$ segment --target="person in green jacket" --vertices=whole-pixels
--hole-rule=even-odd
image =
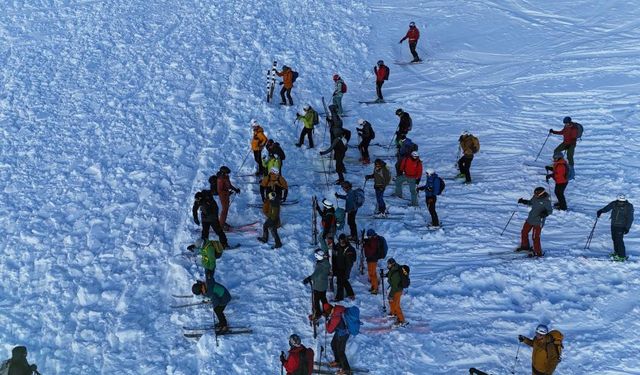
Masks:
[[[316,261],[314,272],[303,280],[304,285],[311,283],[313,291],[313,314],[308,317],[312,320],[316,320],[322,316],[322,306],[327,303],[326,293],[328,286],[328,280],[330,269],[330,265],[328,257],[328,253],[319,248],[315,250],[314,254]]]
[[[224,247],[219,241],[212,240],[208,240],[198,239],[195,244],[188,247],[188,250],[198,252],[201,256],[201,260],[202,264],[205,269],[205,276],[208,280],[209,278],[214,279],[214,275],[216,267],[216,259],[220,257],[222,254]]]
[[[263,226],[263,235],[257,239],[264,243],[268,242],[269,236],[269,230],[272,234],[275,242],[273,249],[282,247],[281,239],[278,234],[277,229],[280,224],[280,201],[275,192],[271,192],[267,194],[269,199],[265,201],[263,207],[263,212],[267,218]]]
[[[396,262],[394,258],[389,258],[387,262],[388,273],[387,274],[388,282],[390,289],[388,293],[388,297],[390,309],[390,315],[396,316],[396,322],[394,323],[394,327],[403,326],[407,325],[400,304],[401,297],[403,293],[400,272],[402,272],[401,267]]]
[[[17,346],[12,349],[12,358],[4,362],[0,366],[0,373],[6,373],[3,371],[7,370],[6,374],[13,375],[25,375],[40,374],[37,370],[37,366],[34,364],[29,364],[27,360],[27,348],[24,346]]]
[[[298,147],[301,147],[304,143],[305,134],[308,138],[309,144],[309,148],[314,148],[313,135],[314,125],[316,125],[318,121],[318,114],[308,103],[303,107],[302,112],[304,114],[297,113],[297,120],[301,120],[303,124],[303,128],[300,134],[298,143],[294,144]]]

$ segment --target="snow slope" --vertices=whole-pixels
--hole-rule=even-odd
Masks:
[[[300,281],[312,271],[309,203],[311,195],[333,197],[334,187],[326,184],[317,150],[295,149],[295,112],[304,101],[320,109],[320,96],[331,97],[333,72],[341,74],[350,86],[343,102],[351,114],[344,122],[353,131],[358,116],[373,122],[377,142],[388,144],[396,126],[395,108],[403,107],[415,120],[411,138],[419,144],[423,162],[446,177],[452,177],[459,132],[467,128],[480,137],[481,150],[472,164],[473,185],[466,186],[450,181],[437,206],[445,229],[436,232],[408,231],[402,221],[366,220],[375,199],[369,185],[358,227],[372,227],[389,239],[391,256],[412,266],[412,284],[401,302],[411,328],[388,333],[379,331],[381,297],[368,296],[366,276],[351,276],[366,331],[349,341],[348,354],[352,365],[369,367],[374,374],[464,374],[472,366],[496,373],[529,373],[530,349],[522,347],[516,362],[517,334],[530,335],[540,321],[565,333],[565,354],[557,374],[640,374],[635,333],[639,329],[637,237],[635,225],[626,241],[633,261],[616,265],[602,260],[611,249],[607,220],[600,219],[590,251],[582,250],[597,210],[623,191],[634,204],[638,193],[638,18],[637,4],[626,1],[406,1],[386,2],[316,1],[115,1],[88,2],[66,1],[13,1],[0,4],[0,129],[2,136],[0,155],[0,254],[0,341],[7,354],[14,345],[25,344],[43,374],[110,374],[279,373],[278,352],[287,349],[287,337],[296,331],[309,346],[325,345],[323,333],[314,341],[308,326],[309,294]],[[220,258],[216,276],[235,296],[226,312],[231,324],[252,324],[255,334],[194,341],[183,339],[181,327],[211,321],[211,311],[202,308],[174,310],[172,294],[185,294],[202,271],[195,262],[178,254],[200,233],[190,220],[193,193],[207,186],[206,179],[223,164],[232,168],[232,181],[243,190],[231,206],[230,224],[262,220],[260,210],[246,206],[260,200],[254,180],[236,176],[253,171],[251,156],[240,172],[251,134],[248,121],[255,117],[287,151],[284,173],[301,205],[283,208],[282,249],[274,251],[254,240],[257,233],[229,234],[230,242],[244,245]],[[542,234],[546,258],[529,262],[508,254],[516,245],[526,209],[514,203],[545,182],[542,167],[561,138],[552,135],[537,163],[533,163],[550,127],[558,129],[567,114],[585,126],[585,136],[576,149],[576,179],[567,187],[568,212],[552,214]],[[385,97],[395,104],[364,106],[356,102],[374,97],[373,64],[381,58],[389,62],[409,60],[408,46],[397,44],[412,19],[423,32],[419,51],[425,62],[419,65],[391,65],[391,80],[384,86]],[[264,103],[265,73],[274,59],[299,71],[292,109]],[[428,215],[422,201],[420,210],[407,209],[405,201],[390,199],[391,211],[405,213],[405,222],[422,223]],[[356,165],[357,150],[348,150],[347,177],[358,186],[372,167]],[[389,152],[372,146],[372,155],[385,157]],[[502,238],[500,233],[514,209],[514,218]]]

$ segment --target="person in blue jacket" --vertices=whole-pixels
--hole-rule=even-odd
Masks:
[[[345,200],[345,210],[347,217],[347,223],[350,229],[350,235],[348,239],[351,241],[358,242],[358,236],[356,218],[358,208],[356,204],[355,192],[352,187],[352,183],[348,181],[344,181],[342,184],[342,188],[346,194],[341,194],[335,193],[336,198]]]
[[[205,282],[198,280],[192,286],[192,293],[195,295],[202,295],[209,298],[214,309],[218,322],[215,328],[218,333],[223,333],[229,330],[227,321],[224,314],[224,310],[231,299],[231,296],[228,290],[222,284],[218,283],[212,278],[207,278]]]
[[[427,177],[425,185],[416,189],[419,191],[425,191],[426,203],[432,220],[431,225],[433,227],[439,227],[440,225],[439,219],[436,211],[436,207],[437,195],[442,190],[441,182],[439,177],[433,169],[430,168],[426,170],[426,177]]]

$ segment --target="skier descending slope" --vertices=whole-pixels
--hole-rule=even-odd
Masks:
[[[606,206],[597,211],[597,217],[600,217],[604,213],[611,211],[611,235],[614,247],[614,253],[610,254],[613,260],[619,261],[623,261],[627,259],[623,238],[629,231],[633,222],[634,216],[634,206],[629,202],[624,194],[619,194],[616,200],[611,202]]]
[[[401,45],[403,41],[408,39],[409,47],[414,60],[410,61],[414,63],[416,62],[420,62],[421,60],[418,55],[416,50],[418,41],[420,37],[420,32],[413,21],[409,23],[409,29],[404,37],[399,42]]]
[[[521,241],[520,246],[516,251],[530,251],[530,245],[528,236],[532,229],[533,231],[533,255],[539,257],[543,256],[540,237],[542,228],[543,228],[546,217],[550,215],[553,211],[549,194],[545,191],[544,187],[536,187],[534,190],[534,194],[530,200],[526,200],[523,198],[518,199],[518,203],[527,205],[532,207],[525,222],[521,231]]]
[[[549,133],[563,136],[563,142],[554,149],[554,154],[558,152],[567,151],[567,157],[569,166],[573,169],[574,165],[574,153],[581,125],[573,122],[571,118],[567,116],[563,120],[564,126],[562,130],[558,131],[549,128]]]

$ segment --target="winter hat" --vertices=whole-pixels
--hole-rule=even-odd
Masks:
[[[541,324],[537,326],[535,332],[537,333],[535,334],[546,335],[549,331],[547,325]]]
[[[12,357],[15,359],[26,359],[27,355],[27,348],[24,346],[17,346],[12,349]]]
[[[363,125],[365,121],[365,120],[361,118],[357,120],[357,122],[359,125]]]
[[[558,159],[562,159],[564,156],[564,154],[560,151],[553,153],[553,158],[554,160]]]
[[[310,104],[305,104],[303,107],[303,111],[305,112],[309,110],[311,108]]]
[[[538,195],[544,192],[545,190],[545,188],[539,186],[534,189],[534,194],[537,195]]]
[[[333,203],[327,199],[323,199],[322,202],[323,206],[328,209],[331,208],[333,208]]]
[[[396,262],[394,258],[390,258],[387,260],[387,264],[390,265],[396,264]]]
[[[256,119],[251,119],[250,124],[253,127],[259,126]]]
[[[419,155],[417,151],[412,151],[411,153],[411,157],[415,158],[419,157]]]
[[[226,174],[230,174],[231,172],[230,168],[229,168],[226,166],[221,166],[219,170],[219,171],[224,173]]]
[[[344,187],[348,187],[350,188],[352,187],[352,183],[349,181],[344,181],[341,185]]]
[[[464,131],[460,134],[462,135],[466,135],[464,136],[469,135],[472,134],[467,130],[463,130]]]
[[[196,200],[200,200],[202,197],[202,192],[196,192],[194,196],[195,201]]]
[[[563,123],[566,124],[572,122],[572,121],[571,117],[567,116],[563,118]]]
[[[336,81],[340,79],[340,76],[338,74],[334,74],[333,76],[333,80]]]
[[[617,200],[620,201],[622,201],[623,202],[627,200],[625,194],[620,194],[617,196]]]
[[[377,234],[374,229],[368,229],[366,233],[367,236],[369,237],[376,236]]]
[[[426,171],[426,175],[431,175],[435,174],[435,170],[431,168],[428,168]]]
[[[415,22],[411,21],[409,24],[410,27],[415,27]]]
[[[323,250],[318,248],[318,249],[315,250],[314,255],[317,260],[321,260],[325,259],[325,252]]]
[[[378,60],[377,65],[379,66],[384,65],[384,61],[382,60]]]
[[[324,303],[323,306],[323,312],[328,313],[333,309],[333,306],[332,305],[328,303]]]
[[[298,347],[301,345],[301,341],[300,337],[296,334],[292,334],[289,338],[289,345],[292,347]]]
[[[384,162],[383,160],[378,158],[379,159],[375,159],[374,162],[374,164],[382,166],[386,164]]]
[[[343,233],[339,235],[338,239],[339,241],[346,240],[347,240],[347,236]]]
[[[195,295],[201,295],[202,293],[202,282],[198,280],[197,282],[192,285],[192,293]]]
[[[399,116],[403,114],[404,112],[402,108],[398,108],[395,112],[395,114]]]

